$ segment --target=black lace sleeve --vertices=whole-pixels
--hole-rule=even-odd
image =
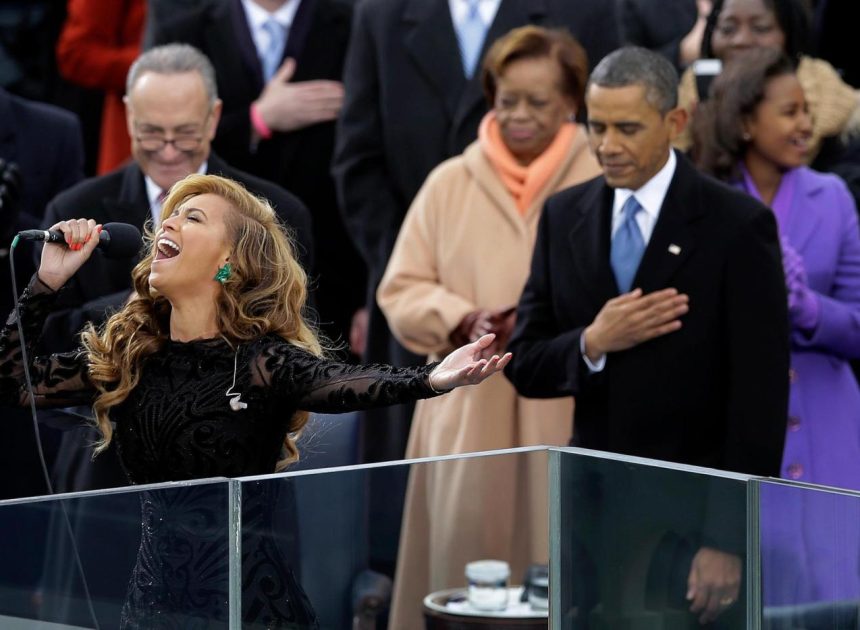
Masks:
[[[386,406],[438,395],[430,386],[428,378],[436,363],[419,367],[400,368],[381,364],[355,365],[317,357],[289,343],[279,342],[265,345],[257,358],[257,378],[263,384],[273,388],[278,396],[290,400],[295,407],[302,410],[325,413],[337,413]]]
[[[53,354],[47,357],[33,357],[33,350],[39,337],[46,318],[49,313],[57,295],[34,275],[30,283],[21,296],[18,304],[30,362],[30,370],[36,405],[40,407],[61,407],[91,403],[95,392],[87,377],[84,353]],[[26,385],[20,341],[15,311],[13,310],[0,334],[0,403],[22,406],[29,406],[29,397]]]

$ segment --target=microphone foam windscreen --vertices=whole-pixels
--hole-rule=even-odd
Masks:
[[[103,231],[109,235],[109,240],[102,248],[105,256],[109,258],[128,258],[133,257],[138,254],[142,247],[142,239],[140,231],[133,225],[124,223],[114,222],[103,225]]]

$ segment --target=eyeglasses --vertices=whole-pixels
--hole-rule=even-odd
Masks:
[[[186,153],[196,151],[200,146],[204,139],[204,130],[199,131],[178,133],[171,139],[166,138],[161,130],[157,131],[148,131],[140,132],[137,128],[138,124],[135,120],[134,125],[136,133],[135,139],[142,150],[149,152],[160,152],[166,145],[171,144],[178,151]],[[206,116],[203,122],[203,127],[205,131],[210,119],[211,110]]]
[[[134,137],[142,150],[153,152],[160,152],[166,145],[171,144],[177,151],[184,152],[193,152],[199,148],[203,140],[203,136],[195,136],[179,135],[171,139],[168,139],[161,135],[155,134],[139,134]]]

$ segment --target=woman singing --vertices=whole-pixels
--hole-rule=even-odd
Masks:
[[[42,408],[92,403],[101,438],[97,453],[115,441],[130,483],[139,484],[218,476],[229,477],[270,473],[282,469],[298,456],[295,441],[310,411],[341,412],[429,397],[462,385],[477,383],[503,368],[511,356],[479,358],[494,341],[490,334],[452,353],[440,364],[408,369],[382,365],[355,366],[324,359],[319,341],[302,316],[306,295],[306,276],[293,255],[292,247],[271,206],[232,181],[215,176],[191,175],[174,186],[164,203],[163,220],[145,256],[133,271],[134,297],[99,330],[84,330],[81,351],[30,359],[35,401]],[[192,577],[183,593],[177,593],[156,550],[165,546],[153,536],[175,537],[178,533],[145,527],[123,614],[124,627],[150,627],[148,620],[221,620],[227,588],[226,571],[213,579]],[[33,348],[58,292],[91,255],[97,244],[100,225],[82,219],[53,226],[65,235],[67,245],[45,244],[39,269],[18,303],[28,348]],[[21,405],[29,404],[18,332],[13,315],[0,336],[0,394],[3,400]],[[280,569],[288,594],[259,614],[276,627],[316,627],[315,615],[288,569]],[[144,517],[162,509],[152,495],[144,498]],[[260,589],[246,577],[242,587],[246,600]],[[213,554],[211,546],[194,549],[195,537],[189,536],[192,552]]]

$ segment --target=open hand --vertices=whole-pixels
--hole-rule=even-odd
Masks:
[[[512,356],[510,352],[502,356],[494,355],[488,359],[481,358],[483,351],[495,341],[495,335],[487,334],[472,343],[462,346],[448,355],[431,373],[429,378],[431,386],[437,391],[450,390],[460,386],[478,384],[493,374],[502,370],[508,363]]]
[[[687,295],[678,293],[675,288],[663,289],[646,295],[638,288],[607,301],[591,324],[584,330],[586,355],[593,361],[606,353],[625,350],[660,336],[679,330],[682,324],[680,318],[689,311],[689,299]]]
[[[50,229],[62,232],[65,237],[66,244],[52,243],[44,243],[38,275],[41,281],[54,290],[60,289],[89,258],[99,242],[99,234],[102,226],[91,219],[75,219],[54,224]]]
[[[329,80],[313,80],[294,83],[290,82],[295,72],[296,62],[291,58],[287,58],[279,69],[266,85],[256,102],[257,110],[265,123],[273,131],[288,132],[304,128],[317,123],[336,120],[343,104],[344,90],[342,83]]]

